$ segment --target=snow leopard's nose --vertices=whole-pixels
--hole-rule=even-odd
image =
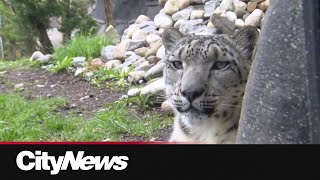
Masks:
[[[198,90],[191,91],[183,90],[181,91],[181,95],[185,97],[186,99],[187,97],[187,100],[191,103],[193,100],[202,95],[205,90],[203,89],[196,89]]]

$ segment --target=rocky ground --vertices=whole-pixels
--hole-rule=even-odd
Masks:
[[[67,99],[69,103],[57,111],[58,114],[65,115],[70,115],[70,113],[76,116],[89,118],[101,109],[103,109],[105,104],[117,101],[122,96],[127,93],[124,91],[113,91],[108,88],[99,88],[92,85],[86,80],[79,76],[75,77],[65,71],[63,71],[57,74],[51,74],[45,70],[31,68],[21,69],[1,71],[0,80],[0,93],[7,93],[18,92],[27,99],[30,100],[40,97],[45,98],[63,98]],[[172,128],[164,128],[154,133],[155,141],[166,141],[168,138]],[[123,141],[150,141],[144,137],[134,136],[128,133],[123,135]],[[160,113],[159,108],[150,108],[149,111],[153,111],[156,113]]]

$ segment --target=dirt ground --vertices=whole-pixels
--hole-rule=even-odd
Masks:
[[[10,70],[0,76],[0,92],[5,93],[13,92],[15,84],[23,83],[23,90],[19,92],[27,99],[33,99],[38,97],[51,98],[62,97],[69,100],[69,104],[64,107],[59,113],[61,114],[68,113],[70,109],[77,115],[85,117],[89,117],[101,109],[102,109],[104,104],[116,101],[122,96],[126,94],[126,92],[115,92],[105,88],[100,88],[93,86],[87,81],[80,77],[76,77],[66,72],[61,72],[57,74],[51,74],[44,70],[34,69],[26,69],[22,70]],[[171,128],[161,130],[155,133],[156,141],[167,141]],[[143,137],[136,137],[129,134],[123,137],[124,141],[148,141]]]
[[[0,92],[9,92],[14,90],[14,84],[24,83],[23,90],[19,92],[28,99],[33,99],[37,97],[44,97],[48,98],[63,97],[68,99],[70,103],[69,106],[64,108],[69,109],[76,109],[78,114],[85,116],[89,116],[101,109],[104,104],[118,100],[125,92],[120,93],[116,92],[112,92],[107,89],[100,89],[91,85],[80,77],[75,77],[65,72],[58,73],[53,75],[43,70],[25,69],[27,70],[15,70],[5,73],[4,78],[2,84],[0,81]]]

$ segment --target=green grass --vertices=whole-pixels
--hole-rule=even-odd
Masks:
[[[30,67],[30,61],[27,59],[20,59],[18,60],[13,61],[9,60],[0,60],[0,71],[8,70],[13,69],[26,69]]]
[[[91,60],[92,59],[100,56],[101,50],[105,46],[114,44],[114,40],[110,38],[107,38],[103,36],[91,35],[77,35],[71,39],[66,45],[56,49],[53,55],[54,59],[56,63],[54,69],[53,67],[52,72],[56,73],[57,72],[65,69],[72,66],[72,58],[82,56],[87,58],[87,60]]]
[[[73,115],[64,115],[64,116],[57,114],[55,110],[59,109],[67,103],[67,100],[63,99],[44,99],[26,100],[18,94],[10,94],[8,95],[0,94],[0,141],[101,141],[107,139],[110,141],[121,141],[124,134],[129,134],[135,136],[140,136],[148,138],[151,138],[156,131],[171,125],[172,121],[172,118],[164,115],[147,113],[143,114],[143,117],[134,115],[135,113],[129,112],[127,106],[128,100],[114,103],[108,105],[105,110],[96,114],[92,118],[87,119]]]
[[[10,60],[6,60],[2,61],[0,59],[0,71],[11,70],[15,69],[16,70],[22,70],[32,68],[40,68],[43,64],[40,63],[36,61],[29,61],[29,59],[25,58],[21,58],[23,59],[13,60],[15,61]]]
[[[122,101],[110,104],[104,112],[98,113],[95,117],[95,119],[101,122],[103,126],[101,128],[107,130],[109,138],[115,140],[122,141],[121,135],[125,134],[129,134],[142,137],[151,138],[156,131],[168,127],[172,122],[172,118],[168,116],[161,114],[153,114],[149,112],[136,114],[127,110],[127,102],[131,101]]]

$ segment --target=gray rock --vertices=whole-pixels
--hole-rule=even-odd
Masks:
[[[147,59],[147,60],[149,63],[150,64],[156,64],[161,60],[157,57],[155,56],[149,56]]]
[[[158,28],[165,28],[172,27],[173,25],[173,21],[171,17],[171,16],[164,14],[163,11],[159,11],[161,12],[154,17],[154,22]]]
[[[174,115],[174,107],[171,102],[170,100],[168,100],[164,101],[161,105],[161,111],[165,113],[166,114],[170,115]]]
[[[147,43],[145,40],[140,40],[142,41],[132,41],[130,42],[128,47],[128,51],[134,51],[136,49],[143,47],[145,47]]]
[[[44,63],[48,63],[53,60],[53,56],[50,54],[46,54],[46,55],[39,57],[41,58],[36,59],[37,62]]]
[[[134,89],[130,89],[127,93],[128,96],[131,97],[136,96],[140,94],[140,89],[136,88],[132,88]]]
[[[233,0],[222,0],[222,2],[221,2],[219,7],[217,8],[216,8],[215,12],[218,13],[224,13],[229,10],[232,11],[233,11],[234,7],[233,6]]]
[[[262,10],[263,12],[267,12],[265,11],[267,10],[269,6],[270,0],[265,0],[265,1],[258,4],[258,8]]]
[[[206,18],[210,18],[216,8],[221,4],[222,0],[212,0],[210,1],[205,3],[204,10],[205,10],[204,17]]]
[[[227,17],[230,22],[235,23],[236,18],[237,20],[237,16],[234,12],[230,11],[227,11],[226,14]]]
[[[204,4],[206,1],[207,0],[190,0],[191,4]]]
[[[142,58],[133,63],[135,67],[138,67],[143,63],[147,61],[145,58]]]
[[[126,50],[125,55],[127,59],[128,57],[136,55],[133,51],[127,51]]]
[[[116,29],[111,25],[110,26],[109,25],[105,31],[105,36],[108,38],[112,38],[115,43],[119,43],[120,41],[120,37]]]
[[[154,43],[150,44],[150,47],[145,56],[148,57],[152,55],[156,55],[157,52],[162,45],[163,45],[162,40],[160,40]]]
[[[214,14],[211,17],[211,21],[214,26],[223,33],[225,34],[229,34],[230,35],[234,34],[235,24],[235,22],[230,20],[226,14],[225,13],[221,14],[212,13]]]
[[[118,60],[112,60],[108,61],[105,65],[105,68],[109,70],[115,69],[119,67],[120,66],[122,62]]]
[[[125,62],[118,66],[121,68],[129,67],[138,60],[141,59],[141,56],[139,56],[133,53],[133,55],[129,56],[126,60]]]
[[[239,29],[243,27],[244,25],[244,21],[241,19],[237,19],[235,22],[235,27]]]
[[[149,45],[155,42],[156,42],[162,38],[158,35],[152,34],[151,34],[147,36],[146,39],[146,40]]]
[[[262,10],[258,9],[255,9],[245,20],[245,25],[249,25],[257,27],[260,26],[260,23],[262,19],[263,15],[264,14]]]
[[[233,5],[234,3],[234,12],[236,13],[237,17],[241,17],[247,13],[248,13],[246,10],[247,6],[246,3],[243,2],[239,0],[234,0]]]
[[[186,20],[179,20],[174,24],[174,28],[178,30],[180,29],[181,25],[185,23],[185,21],[188,21]]]
[[[135,72],[130,72],[128,76],[128,81],[132,83],[138,83],[138,81],[143,80],[145,73],[145,71],[133,71]]]
[[[113,52],[116,47],[112,45],[108,45],[110,46],[103,47],[101,51],[101,56],[104,61],[112,60],[113,58]]]
[[[74,66],[84,66],[84,64],[86,61],[86,57],[74,57],[72,62]]]
[[[139,29],[139,25],[137,24],[133,24],[129,26],[127,30],[127,34],[128,38],[130,38],[131,39],[134,32],[135,31]]]
[[[196,20],[190,20],[186,21],[182,24],[180,26],[179,30],[184,34],[190,34],[190,32],[195,32],[197,28],[201,27],[206,26],[206,25],[202,19],[198,19]]]
[[[134,70],[139,71],[143,71],[147,72],[149,70],[153,67],[154,67],[154,64],[150,64],[148,63],[150,62],[146,61],[142,63]]]
[[[139,25],[138,27],[142,30],[148,34],[149,34],[157,30],[158,28],[154,22],[152,21],[146,21],[140,24]]]
[[[137,49],[133,51],[135,52],[135,53],[140,56],[145,57],[146,54],[149,49],[150,48],[144,47],[140,48]]]
[[[202,19],[204,16],[205,11],[204,10],[204,6],[202,5],[197,5],[196,7],[195,5],[191,13],[190,18],[191,20],[196,19]]]
[[[138,29],[135,31],[134,32],[132,36],[132,41],[144,41],[146,38],[147,34],[144,30]]]
[[[84,68],[82,67],[77,67],[76,71],[75,72],[74,76],[77,76],[83,73],[84,72]]]
[[[218,29],[214,28],[210,28],[206,26],[201,26],[203,27],[198,27],[200,28],[196,29],[196,31],[191,32],[191,34],[200,35],[208,35],[219,34],[220,32]]]
[[[157,64],[147,71],[144,77],[147,81],[151,79],[158,78],[156,77],[161,77],[163,74],[163,69],[165,68],[166,64],[164,63],[159,62],[158,64]]]
[[[163,44],[158,50],[156,56],[157,57],[160,59],[164,59],[166,54],[165,52],[165,48]]]
[[[49,70],[53,67],[55,66],[52,64],[48,64],[50,65],[41,66],[41,69],[48,70]]]
[[[29,60],[31,61],[36,60],[44,56],[40,51],[35,51],[32,55]]]
[[[149,84],[141,89],[140,94],[144,95],[153,94],[163,94],[165,90],[165,86],[164,79],[162,78]]]
[[[186,23],[181,24],[179,30],[184,34],[190,34],[207,35],[216,34],[220,32],[215,28],[209,28],[205,22],[201,19],[196,19],[198,20],[191,20],[184,22]]]
[[[123,61],[125,60],[126,56],[125,57],[125,52],[122,48],[116,47],[113,51],[113,55],[112,55],[114,59],[120,60]]]
[[[179,12],[179,1],[173,0],[168,0],[165,5],[163,9],[163,12],[166,14],[171,15],[177,12],[178,10]]]
[[[193,9],[193,6],[189,6],[189,7],[180,11],[179,11],[172,15],[173,22],[174,20],[175,22],[179,20],[189,20],[191,13]]]
[[[144,15],[140,15],[140,17],[139,15],[135,22],[135,24],[140,24],[146,21],[149,21],[150,19],[150,18]]]
[[[131,39],[126,39],[124,40],[119,44],[115,47],[119,48],[124,51],[127,51],[130,43],[131,41]]]
[[[23,83],[19,83],[19,84],[14,85],[14,90],[16,91],[20,91],[24,89],[24,84]]]

